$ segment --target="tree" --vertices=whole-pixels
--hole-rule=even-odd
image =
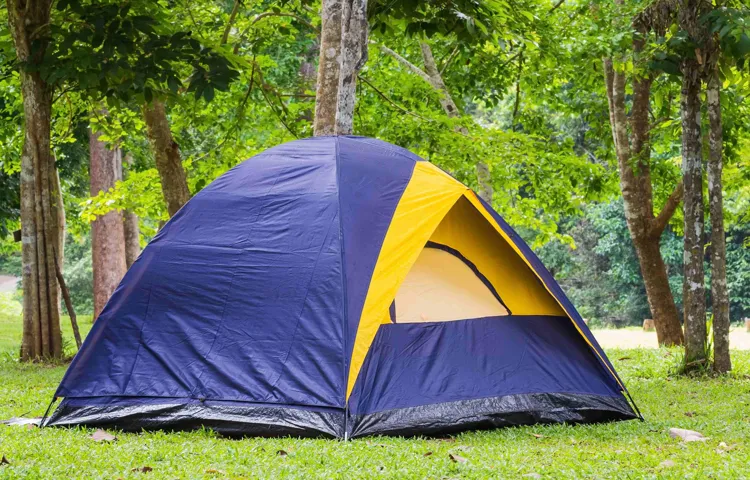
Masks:
[[[689,367],[708,362],[706,347],[706,305],[703,262],[704,254],[703,158],[702,151],[701,112],[701,94],[702,65],[704,61],[705,32],[699,18],[707,12],[704,0],[681,0],[678,16],[680,28],[686,33],[691,44],[695,47],[693,52],[686,52],[681,61],[680,68],[682,76],[681,105],[682,133],[682,164],[684,191],[684,230],[685,234],[684,249],[684,311],[686,358],[686,363]]]
[[[7,6],[10,29],[20,67],[22,93],[23,97],[25,138],[21,160],[21,215],[24,301],[23,305],[24,331],[21,349],[21,359],[25,361],[43,358],[60,358],[63,354],[59,315],[60,295],[55,270],[55,259],[61,244],[62,233],[59,223],[60,194],[57,173],[50,146],[50,122],[52,106],[52,89],[37,67],[43,62],[48,42],[46,36],[42,34],[50,21],[51,0],[28,1],[7,0]]]
[[[356,98],[356,82],[358,74],[368,59],[368,37],[367,0],[343,0],[342,5],[341,25],[342,29],[339,78],[337,97],[335,134],[340,135],[351,135],[353,131],[353,121]]]
[[[368,40],[367,0],[324,0],[321,11],[321,34],[317,92],[314,125],[314,135],[349,135],[353,133],[353,121],[356,98],[356,80],[359,72],[368,59]]]
[[[722,118],[722,86],[721,69],[731,72],[733,67],[742,68],[746,59],[750,54],[750,32],[746,31],[745,20],[750,12],[747,8],[742,9],[727,7],[721,1],[717,1],[715,6],[703,21],[707,23],[705,79],[706,83],[706,108],[709,121],[709,143],[707,168],[709,205],[711,228],[710,246],[711,254],[711,297],[713,320],[714,370],[722,374],[732,369],[729,346],[730,312],[730,299],[727,281],[727,246],[724,221],[724,183],[722,178],[724,167],[724,142],[725,134]]]
[[[341,17],[343,4],[342,0],[323,0],[321,11],[321,23],[320,50],[317,79],[317,86],[314,121],[314,136],[332,135],[335,133],[336,115],[338,99],[339,77],[341,49]]]
[[[658,215],[654,215],[653,192],[650,161],[651,151],[650,137],[652,126],[650,119],[651,86],[654,80],[652,72],[635,71],[632,81],[632,104],[629,116],[626,107],[626,74],[622,65],[616,66],[612,58],[605,58],[603,63],[610,121],[620,177],[620,183],[628,226],[638,258],[651,312],[654,320],[659,344],[670,345],[682,345],[683,335],[676,306],[669,284],[667,272],[660,250],[660,240],[663,232],[678,206],[681,199],[683,186],[682,182],[677,185]],[[635,19],[632,46],[632,55],[637,61],[644,53],[645,42],[648,32],[647,15],[641,15]]]
[[[124,230],[125,252],[126,267],[129,269],[140,254],[140,232],[139,219],[136,213],[126,208],[123,212],[123,224]],[[133,162],[132,154],[128,154],[125,158],[125,163],[129,168]],[[122,179],[125,179],[127,175],[125,165],[122,165],[123,169]]]
[[[124,225],[122,215],[119,210],[113,210],[94,219],[91,226],[94,306],[93,319],[96,320],[107,302],[125,274],[126,268],[126,259]],[[116,182],[121,180],[122,172],[122,161],[120,148],[111,148],[100,138],[102,133],[91,131],[89,139],[91,196],[95,196],[102,192],[106,192],[115,186]]]
[[[143,107],[143,111],[149,139],[153,152],[157,170],[161,181],[162,191],[169,215],[173,216],[190,198],[190,193],[187,184],[186,174],[182,164],[178,145],[175,141],[172,134],[167,116],[164,102],[155,98],[151,103]]]
[[[706,100],[709,123],[708,193],[711,228],[711,290],[714,337],[714,370],[723,374],[732,369],[729,348],[729,329],[730,325],[729,306],[729,295],[726,274],[726,242],[724,225],[722,180],[723,160],[723,134],[721,110],[721,82],[718,69],[718,52],[714,51],[709,62]]]

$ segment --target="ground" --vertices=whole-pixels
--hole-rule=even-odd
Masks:
[[[0,478],[102,478],[106,479],[259,478],[435,478],[607,478],[750,478],[750,351],[732,351],[735,371],[728,377],[688,379],[672,376],[669,371],[678,361],[679,352],[653,348],[625,349],[607,348],[607,352],[647,420],[581,426],[535,426],[466,433],[450,438],[434,439],[370,438],[346,442],[333,440],[259,439],[228,440],[209,432],[124,434],[113,432],[118,438],[114,443],[98,443],[89,438],[93,429],[44,429],[0,425],[0,453],[9,463],[0,466]],[[17,318],[3,319],[0,312],[0,418],[42,415],[66,366],[24,365],[16,361],[21,322]],[[673,427],[695,430],[710,438],[704,442],[685,443],[669,437],[668,430]],[[66,317],[65,333],[69,351],[75,350]],[[84,331],[91,325],[83,319]],[[151,471],[137,470],[149,466]]]

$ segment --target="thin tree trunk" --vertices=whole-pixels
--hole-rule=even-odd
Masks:
[[[341,31],[342,0],[323,0],[321,15],[322,21],[320,43],[320,47],[314,123],[314,136],[334,135],[335,131],[341,52]]]
[[[163,194],[170,217],[176,214],[179,210],[190,198],[190,193],[187,184],[186,174],[181,162],[179,147],[173,138],[166,113],[165,104],[161,101],[156,99],[143,107],[145,121],[149,138],[155,158],[156,167],[159,173]]]
[[[424,71],[384,45],[380,47],[381,51],[391,56],[429,83],[438,93],[440,103],[446,115],[450,118],[457,118],[461,116],[461,112],[449,92],[435,61],[433,53],[429,44],[425,42],[419,42],[424,65]],[[491,205],[494,193],[489,167],[485,162],[478,161],[475,167],[478,187],[477,194]],[[464,126],[457,126],[455,130],[465,135],[469,133]]]
[[[425,68],[425,72],[429,78],[429,82],[436,91],[437,89],[439,96],[439,101],[447,116],[451,118],[456,118],[460,116],[460,112],[448,90],[438,69],[430,46],[425,42],[420,42],[420,47]],[[464,128],[463,133],[467,133]]]
[[[731,371],[731,362],[729,348],[729,331],[730,327],[729,306],[729,296],[726,277],[726,246],[723,216],[722,172],[723,166],[723,133],[720,98],[721,84],[717,64],[715,60],[709,73],[707,88],[707,110],[710,128],[709,135],[708,184],[709,206],[711,225],[711,283],[714,342],[714,370],[720,373]]]
[[[109,299],[121,280],[126,270],[125,238],[122,215],[119,211],[113,210],[102,216],[97,217],[91,225],[93,277],[94,320],[96,320]],[[90,132],[90,180],[91,184],[90,193],[92,197],[115,186],[116,181],[121,180],[122,165],[120,148],[116,148],[112,150],[108,149],[106,143],[99,140],[100,134]]]
[[[57,174],[50,144],[50,129],[52,98],[51,88],[32,67],[42,61],[47,44],[43,39],[33,37],[34,33],[41,31],[50,21],[50,1],[22,2],[15,0],[6,0],[10,30],[20,65],[21,90],[23,98],[25,135],[21,158],[21,202],[23,285],[23,332],[20,356],[22,361],[62,357],[62,339],[60,329],[59,290],[54,268],[54,250],[59,247],[61,233],[59,187],[55,181]]]
[[[703,259],[704,255],[704,211],[702,182],[703,176],[702,165],[700,105],[700,93],[701,83],[698,63],[694,60],[685,60],[683,67],[683,74],[681,98],[682,134],[682,165],[684,189],[684,289],[683,297],[686,346],[686,363],[691,364],[706,362],[706,313]]]
[[[140,236],[139,219],[136,214],[129,210],[123,211],[123,217],[125,244],[125,251],[126,267],[130,268],[140,254]],[[123,162],[129,165],[132,164],[132,156],[128,153]],[[123,179],[127,179],[127,175],[126,170],[123,165]]]
[[[647,78],[634,78],[633,83],[633,105],[630,120],[625,109],[625,98],[626,80],[624,72],[615,70],[611,59],[604,59],[605,82],[611,125],[618,164],[627,225],[638,259],[650,309],[657,333],[658,343],[664,345],[682,345],[683,333],[680,325],[678,311],[669,284],[666,268],[659,249],[661,235],[677,207],[681,196],[681,184],[677,187],[657,218],[653,214],[653,197],[650,172],[650,148],[648,107],[650,100],[651,79]],[[635,40],[634,50],[642,50],[643,42]],[[632,131],[632,140],[628,132],[628,122]]]
[[[342,4],[341,29],[341,62],[339,77],[335,133],[339,135],[351,135],[353,131],[353,125],[354,109],[356,101],[356,80],[359,72],[366,62],[368,57],[368,35],[367,0],[343,0]]]
[[[137,215],[130,211],[127,210],[123,212],[124,239],[125,243],[125,254],[126,268],[130,268],[140,254],[140,238],[139,219]]]
[[[76,343],[77,349],[80,350],[82,342],[75,312],[70,295],[57,259],[55,257],[55,272],[62,294],[67,311],[70,318],[72,329]]]

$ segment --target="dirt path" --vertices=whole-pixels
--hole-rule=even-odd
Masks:
[[[13,292],[16,288],[16,284],[19,279],[15,277],[11,276],[4,275],[0,275],[0,292]]]
[[[593,333],[603,348],[657,348],[656,333],[630,329],[607,329],[605,330],[593,330]],[[750,350],[750,332],[747,332],[744,327],[733,327],[730,333],[730,348],[742,350]]]

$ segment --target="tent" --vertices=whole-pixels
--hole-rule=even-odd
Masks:
[[[85,425],[126,430],[211,428],[228,435],[357,437],[371,434],[428,435],[499,426],[553,422],[584,423],[638,418],[620,378],[573,306],[533,252],[497,213],[468,188],[432,164],[403,149],[373,138],[333,136],[297,140],[268,150],[236,166],[198,193],[159,231],[121,281],[65,375],[54,396],[64,398],[46,424],[58,426]]]

